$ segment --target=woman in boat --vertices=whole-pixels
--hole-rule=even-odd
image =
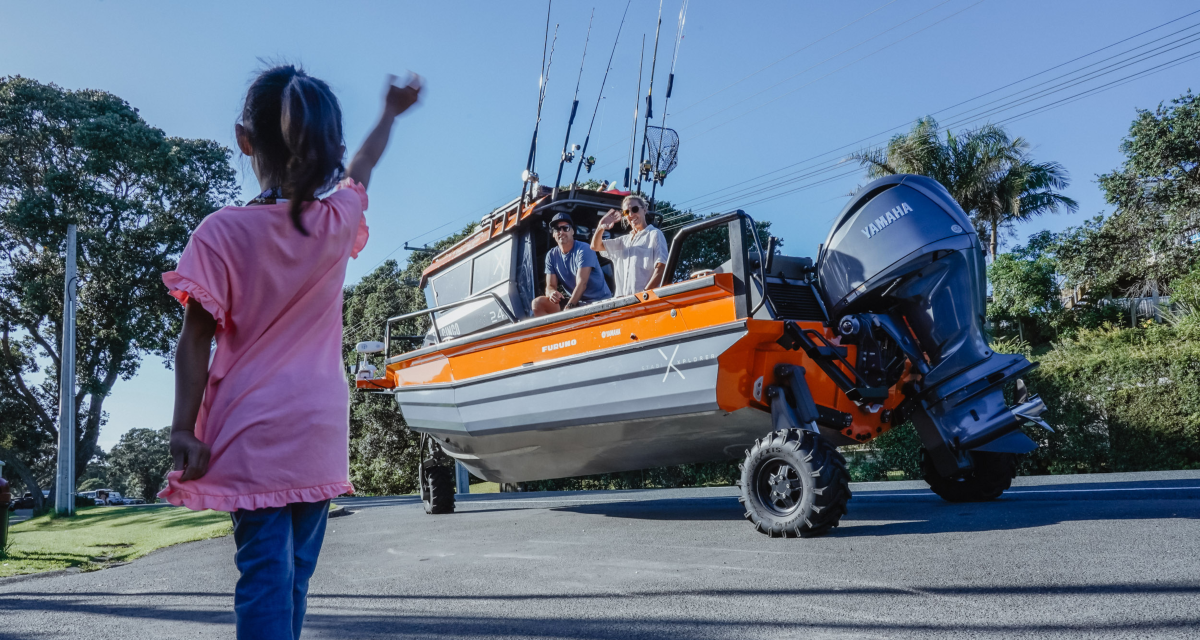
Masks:
[[[646,222],[648,207],[646,201],[639,196],[630,195],[623,200],[621,212],[610,210],[601,220],[591,240],[591,248],[598,252],[602,252],[613,262],[617,297],[632,295],[638,292],[655,288],[662,284],[668,257],[668,244],[662,231]],[[632,230],[629,234],[606,239],[602,235],[611,229],[622,216]]]
[[[613,297],[603,277],[598,259],[594,251],[586,245],[574,240],[575,229],[571,217],[565,213],[558,213],[551,221],[551,228],[556,245],[547,252],[545,263],[546,285],[545,295],[535,299],[532,304],[533,316],[540,316],[566,309],[570,309]],[[569,297],[565,296],[558,290],[560,282],[570,293]]]
[[[308,587],[323,541],[330,498],[354,491],[348,476],[348,395],[342,365],[342,286],[349,258],[356,257],[368,239],[366,190],[373,169],[387,145],[395,118],[416,103],[421,86],[416,75],[405,88],[388,83],[381,117],[345,170],[340,106],[327,84],[290,65],[265,70],[250,86],[236,131],[238,147],[248,156],[263,193],[243,207],[225,207],[209,215],[192,234],[175,270],[162,275],[171,294],[185,305],[183,328],[176,350],[176,390],[170,445],[174,468],[160,497],[195,510],[212,509],[231,513],[238,571],[234,603],[238,639],[296,640],[302,633]],[[210,364],[210,345],[215,335],[218,348]],[[315,197],[335,186],[339,189],[322,199]]]

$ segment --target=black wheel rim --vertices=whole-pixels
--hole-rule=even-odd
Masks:
[[[793,464],[783,459],[772,458],[759,466],[756,476],[755,487],[759,500],[768,511],[777,516],[785,517],[794,514],[800,507],[803,496],[803,485],[799,472]]]

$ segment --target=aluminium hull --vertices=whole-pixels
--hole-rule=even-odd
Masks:
[[[744,321],[533,364],[465,381],[397,388],[394,395],[411,429],[436,435],[444,450],[484,480],[513,482],[623,471],[683,463],[734,458],[770,428],[770,414],[751,408],[728,413],[718,407],[719,356],[747,333]]]

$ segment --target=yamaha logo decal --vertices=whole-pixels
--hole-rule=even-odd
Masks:
[[[867,226],[860,230],[867,238],[872,238],[887,226],[899,219],[908,213],[913,211],[913,207],[903,202],[877,218]]]

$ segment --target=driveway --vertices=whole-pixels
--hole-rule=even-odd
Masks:
[[[919,483],[856,484],[849,514],[832,534],[818,539],[768,539],[745,523],[733,488],[644,491],[477,495],[462,498],[454,515],[427,516],[413,497],[338,499],[355,513],[331,520],[322,558],[313,582],[305,638],[654,638],[658,640],[726,638],[1063,638],[1198,637],[1200,614],[1200,471],[1022,479],[1000,501],[961,505],[943,503]],[[103,571],[0,580],[0,638],[232,638],[233,540],[225,538],[182,545]]]

